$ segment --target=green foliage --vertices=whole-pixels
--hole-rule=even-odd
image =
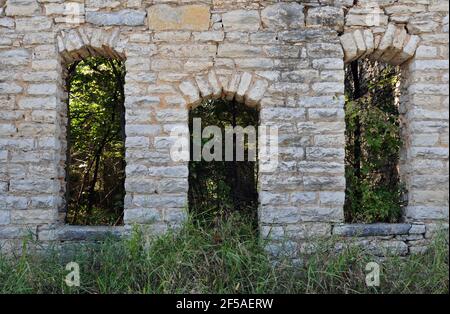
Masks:
[[[69,138],[68,187],[68,206],[67,221],[72,224],[116,224],[120,222],[123,209],[125,167],[124,152],[124,93],[123,89],[125,69],[121,61],[99,58],[88,58],[70,65],[67,83],[69,92],[69,126],[68,130]]]
[[[90,210],[88,209],[87,205],[80,205],[71,207],[71,208],[67,214],[66,220],[71,224],[78,225],[94,225],[101,226],[99,225],[111,226],[120,224],[122,218],[121,214],[123,210],[123,203],[119,201],[113,205],[116,205],[110,208],[94,207]]]
[[[190,161],[189,168],[189,207],[191,211],[204,218],[209,217],[212,221],[214,217],[225,215],[233,210],[245,211],[252,215],[255,222],[258,203],[257,184],[257,163],[253,161],[248,161],[248,143],[247,139],[244,146],[246,161],[225,161],[225,128],[237,126],[245,127],[250,126],[257,128],[259,120],[258,111],[235,102],[231,102],[222,99],[206,101],[190,112],[190,126],[191,136],[193,136],[193,118],[201,118],[202,129],[208,126],[217,126],[221,129],[223,138],[222,145],[222,161],[214,161],[208,162],[203,159],[199,161]],[[202,147],[209,139],[202,139]],[[191,160],[194,158],[191,153]],[[236,139],[233,144],[236,145]]]
[[[259,240],[247,216],[235,211],[225,220],[219,220],[212,228],[208,222],[191,217],[180,230],[169,232],[161,237],[149,240],[136,228],[130,238],[119,240],[112,238],[98,244],[69,247],[65,245],[64,250],[50,248],[43,254],[27,254],[27,250],[19,257],[0,255],[0,293],[202,293],[404,293],[449,293],[449,283],[448,234],[438,235],[426,254],[406,257],[389,257],[381,260],[358,246],[346,246],[339,252],[335,252],[337,239],[321,240],[313,243],[317,251],[308,255],[301,255],[295,264],[289,259],[281,259],[274,263],[263,250],[264,241]],[[365,281],[367,262],[379,261],[381,268],[381,284],[379,288],[367,287]],[[80,265],[81,287],[69,287],[63,282],[67,272],[64,266],[69,262],[76,262]]]
[[[355,84],[351,69],[347,70],[348,78],[346,92],[347,99],[345,107],[346,115],[346,175],[347,183],[346,216],[348,222],[397,222],[401,216],[402,212],[404,189],[399,179],[398,170],[399,153],[401,145],[398,105],[395,101],[397,85],[400,79],[398,69],[366,61],[358,64],[359,76],[359,86]],[[356,87],[360,89],[357,94]]]

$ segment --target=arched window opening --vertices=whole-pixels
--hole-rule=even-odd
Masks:
[[[123,217],[125,187],[125,122],[124,89],[125,67],[123,61],[102,57],[90,57],[72,63],[67,67],[68,113],[68,128],[67,132],[68,146],[66,172],[67,170],[66,222],[75,225],[122,225]]]
[[[404,190],[400,181],[398,169],[401,145],[399,105],[399,96],[400,71],[398,67],[364,59],[351,62],[346,68],[346,102],[345,106],[346,116],[346,178],[347,184],[345,210],[346,221],[367,223],[380,222],[398,222],[402,215]]]
[[[258,177],[257,146],[259,118],[259,113],[257,109],[248,107],[237,102],[219,99],[205,101],[198,107],[190,111],[189,123],[191,138],[191,161],[189,165],[189,208],[191,213],[207,221],[212,221],[219,217],[223,218],[234,211],[238,211],[251,218],[255,226],[257,225],[258,192],[257,187]],[[196,144],[196,140],[201,137],[201,146]]]

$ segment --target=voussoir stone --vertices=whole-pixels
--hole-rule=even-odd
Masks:
[[[209,29],[210,19],[210,10],[209,6],[201,5],[189,5],[177,7],[173,7],[165,4],[151,6],[148,10],[148,18],[149,28],[153,30],[181,30],[204,31]]]
[[[86,22],[97,25],[112,26],[116,25],[118,26],[122,25],[129,26],[135,26],[144,25],[145,21],[145,12],[136,10],[125,10],[114,12],[96,12],[90,11],[86,12]]]

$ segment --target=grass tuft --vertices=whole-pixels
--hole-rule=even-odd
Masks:
[[[218,220],[213,226],[191,219],[178,231],[172,231],[148,243],[139,231],[135,230],[130,238],[119,240],[111,238],[97,244],[79,244],[69,249],[48,248],[44,254],[30,254],[24,242],[23,254],[19,257],[0,255],[0,293],[281,293],[449,293],[449,256],[448,235],[437,236],[426,254],[407,257],[390,257],[382,260],[365,252],[360,248],[349,245],[336,254],[331,248],[336,244],[329,241],[319,243],[316,252],[302,257],[303,263],[294,263],[287,259],[274,263],[263,249],[263,245],[252,225],[245,217],[233,213],[226,221]],[[381,285],[375,289],[365,285],[366,263],[379,260],[381,267]],[[66,264],[72,261],[80,265],[81,287],[68,287],[63,280],[69,272],[65,268]]]

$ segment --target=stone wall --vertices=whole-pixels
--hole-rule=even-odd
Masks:
[[[237,100],[260,109],[261,124],[279,127],[279,165],[277,170],[259,175],[259,221],[262,236],[272,239],[269,249],[275,253],[287,237],[291,251],[301,251],[308,239],[343,233],[343,206],[345,194],[344,161],[344,63],[367,57],[402,66],[403,72],[401,107],[404,144],[400,172],[409,192],[409,202],[405,212],[405,223],[420,225],[422,238],[411,232],[381,236],[401,239],[412,253],[410,242],[421,241],[412,246],[421,246],[426,234],[440,224],[448,225],[448,1],[426,0],[380,0],[376,1],[328,0],[290,1],[190,0],[0,0],[0,243],[5,247],[16,244],[29,234],[41,241],[80,239],[81,234],[98,234],[110,228],[96,229],[64,226],[67,93],[64,86],[65,68],[70,62],[89,56],[100,55],[124,60],[126,67],[126,170],[125,227],[120,229],[128,230],[132,224],[142,225],[150,234],[159,234],[180,224],[186,216],[188,166],[186,162],[173,162],[169,153],[172,142],[170,131],[175,127],[187,127],[189,109],[204,99],[222,97]]]

